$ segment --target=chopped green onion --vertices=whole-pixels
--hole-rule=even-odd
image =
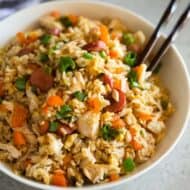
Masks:
[[[124,63],[132,67],[135,66],[137,59],[137,54],[134,52],[128,52],[126,56],[124,58]]]
[[[40,60],[41,62],[45,62],[49,61],[49,59],[48,54],[44,53],[41,53],[40,56]]]
[[[50,42],[52,36],[48,34],[44,34],[44,35],[40,37],[40,40],[43,45],[48,45]]]
[[[100,51],[99,54],[104,60],[107,56],[105,52],[106,51]]]
[[[165,110],[168,108],[168,101],[166,100],[162,100],[161,103],[161,105],[164,111]]]
[[[112,128],[109,124],[104,124],[101,129],[101,132],[103,139],[108,141],[113,140],[119,135],[119,133],[116,129]]]
[[[70,70],[74,70],[76,67],[76,65],[74,61],[71,57],[67,56],[65,57],[61,57],[59,61],[59,71],[62,72],[66,72]]]
[[[93,55],[91,53],[85,52],[83,55],[83,56],[85,59],[89,59],[89,60],[93,59]]]
[[[130,172],[134,170],[135,168],[135,162],[130,158],[128,158],[124,160],[123,165],[125,172]]]
[[[70,17],[64,16],[60,18],[61,23],[66,27],[69,27],[73,25],[71,20],[68,18]]]
[[[58,122],[54,121],[52,121],[51,123],[50,121],[49,131],[52,132],[56,132],[59,126]]]
[[[122,40],[125,45],[130,45],[134,43],[135,41],[134,35],[130,33],[124,33],[123,36],[123,40]]]
[[[23,91],[25,90],[26,84],[26,78],[24,77],[19,77],[21,78],[17,78],[15,82],[15,85],[18,90]]]
[[[60,112],[59,110],[56,114],[57,119],[66,119],[71,118],[71,116],[72,108],[68,105],[63,105],[60,110]]]
[[[128,79],[129,83],[132,88],[140,88],[140,84],[138,82],[137,77],[137,73],[133,70],[131,70],[128,75]]]
[[[73,96],[78,99],[78,100],[83,102],[86,98],[87,96],[85,92],[79,91],[77,91],[73,93]]]
[[[155,68],[153,72],[154,74],[158,74],[159,73],[162,66],[162,63],[159,63],[156,68]]]

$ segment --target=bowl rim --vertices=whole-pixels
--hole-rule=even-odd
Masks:
[[[62,190],[66,189],[73,190],[79,189],[77,190],[96,190],[110,188],[121,185],[125,183],[129,182],[141,176],[152,169],[153,168],[157,165],[165,158],[166,158],[175,147],[183,135],[185,130],[186,129],[190,114],[190,107],[188,107],[188,110],[185,116],[180,132],[176,138],[171,146],[167,149],[165,153],[161,155],[158,159],[142,170],[135,174],[126,178],[121,178],[120,180],[103,184],[99,184],[81,187],[58,187],[56,186],[43,184],[21,176],[19,176],[15,174],[10,170],[0,165],[0,171],[7,175],[13,179],[25,185],[46,190]],[[146,23],[146,24],[149,28],[154,29],[154,25],[149,21],[143,17],[132,11],[115,4],[110,3],[106,2],[97,1],[91,0],[93,1],[79,0],[69,0],[61,1],[57,0],[55,1],[42,3],[25,8],[9,16],[2,21],[0,21],[0,25],[16,17],[25,12],[31,11],[40,6],[46,6],[47,4],[54,5],[61,4],[59,5],[68,4],[79,4],[100,5],[109,8],[117,9],[119,11],[124,12],[135,17],[142,22]],[[171,45],[171,47],[178,58],[180,63],[180,65],[184,72],[186,80],[187,80],[188,92],[188,105],[190,105],[190,78],[188,72],[187,67],[183,58],[175,46],[176,45]]]

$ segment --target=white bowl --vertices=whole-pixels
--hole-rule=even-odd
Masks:
[[[186,67],[182,58],[176,48],[172,46],[164,57],[163,60],[163,66],[160,73],[161,78],[165,86],[169,89],[171,98],[175,105],[176,111],[167,123],[167,132],[165,137],[157,147],[155,155],[147,162],[141,165],[132,173],[128,177],[123,177],[119,180],[115,182],[100,185],[88,186],[76,189],[104,189],[113,187],[132,180],[140,176],[155,166],[164,158],[168,155],[175,146],[183,134],[189,116],[190,94],[190,85]],[[149,36],[153,30],[153,26],[141,17],[132,12],[114,5],[99,2],[75,1],[64,2],[63,1],[51,2],[35,6],[21,11],[0,22],[0,42],[1,46],[8,42],[17,32],[25,30],[32,26],[41,16],[53,10],[59,10],[63,13],[72,13],[98,19],[107,16],[111,18],[120,18],[131,30],[143,30],[146,35]],[[45,185],[16,175],[8,168],[4,165],[0,163],[0,170],[14,179],[27,185],[37,188],[49,190],[62,190],[64,189],[77,190],[73,187],[65,188]]]

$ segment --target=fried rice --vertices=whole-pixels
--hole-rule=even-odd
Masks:
[[[47,184],[62,186],[82,186],[92,184],[98,184],[116,180],[134,171],[136,167],[150,159],[156,150],[156,146],[164,136],[166,129],[166,121],[174,109],[167,92],[162,86],[157,73],[146,72],[146,64],[136,65],[137,58],[143,49],[146,39],[142,30],[133,32],[117,19],[94,20],[82,16],[70,15],[62,15],[56,10],[39,19],[38,23],[33,30],[17,33],[13,39],[4,47],[0,48],[0,160],[5,163],[18,175]]]

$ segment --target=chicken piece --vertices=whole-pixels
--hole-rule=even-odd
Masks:
[[[107,169],[103,166],[105,165],[95,164],[89,164],[85,166],[84,165],[83,170],[84,174],[88,179],[94,183],[97,183],[104,179],[104,175],[107,173]]]
[[[108,174],[109,173],[119,173],[120,171],[119,167],[113,165],[105,164],[92,164],[88,163],[90,164],[86,164],[83,168],[84,175],[91,181],[94,183],[98,183],[102,180],[104,180],[104,176]]]
[[[26,96],[28,97],[29,103],[29,108],[30,112],[32,112],[37,109],[39,108],[39,101],[36,95],[32,92],[32,88],[29,86],[27,86],[26,91]]]
[[[12,145],[10,144],[6,144],[0,143],[0,150],[3,150],[8,152],[12,158],[18,159],[21,155],[21,152]]]
[[[154,121],[149,122],[147,126],[147,127],[151,132],[155,134],[159,134],[165,127],[164,123],[162,121],[158,121],[152,120]]]
[[[83,135],[92,139],[95,139],[97,137],[99,128],[100,114],[101,113],[95,113],[91,111],[87,111],[89,112],[83,113],[85,114],[81,116],[78,120],[78,131]]]
[[[64,29],[63,28],[62,24],[56,21],[55,20],[52,16],[44,16],[46,17],[42,17],[40,20],[40,25],[48,30],[59,29],[60,31]]]
[[[61,139],[60,139],[53,134],[51,134],[47,133],[49,134],[39,137],[39,139],[38,140],[40,144],[40,148],[39,151],[41,154],[52,155],[58,155],[62,154],[62,149],[63,145],[61,141]]]

